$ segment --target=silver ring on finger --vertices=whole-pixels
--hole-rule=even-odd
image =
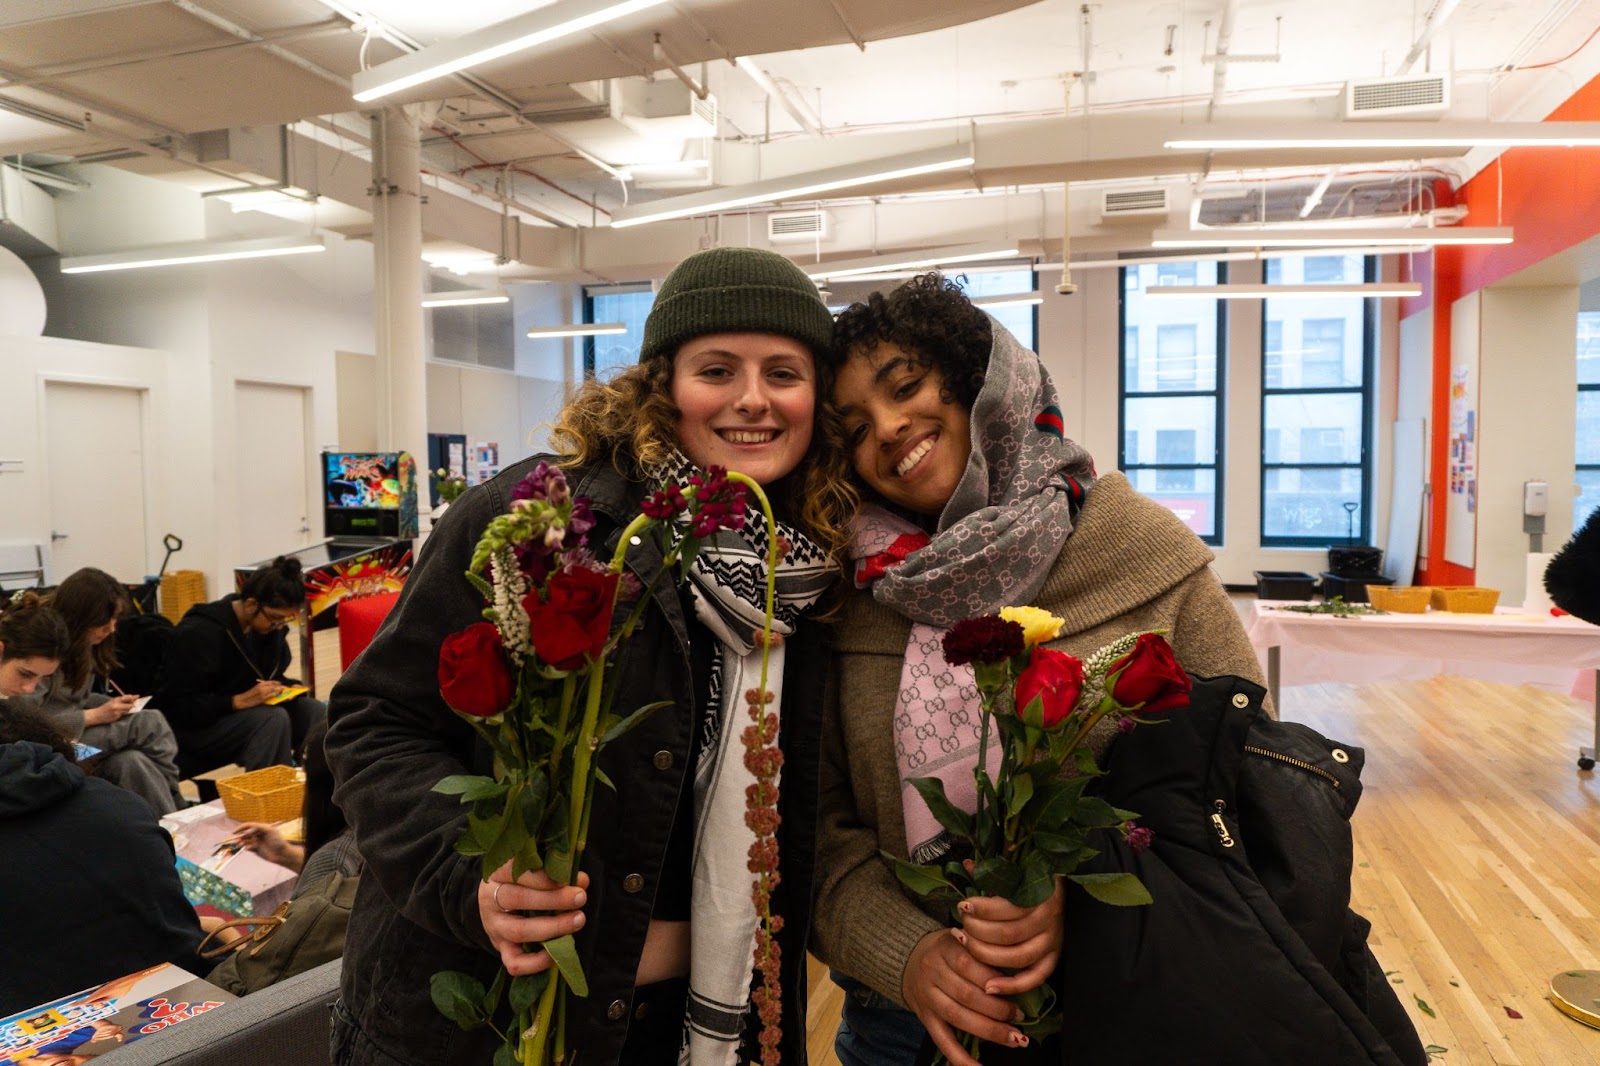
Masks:
[[[512,913],[507,909],[499,902],[498,895],[499,891],[507,884],[503,882],[496,882],[492,891],[491,900],[495,907],[504,913]]]

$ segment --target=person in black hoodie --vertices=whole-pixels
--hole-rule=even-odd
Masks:
[[[313,725],[326,719],[326,705],[306,695],[273,704],[294,681],[283,674],[292,660],[285,630],[298,617],[306,599],[300,561],[280,556],[248,577],[239,593],[192,607],[178,624],[166,650],[161,683],[153,703],[167,716],[179,741],[179,766],[187,776],[234,761],[248,770],[290,763]]]
[[[7,707],[2,700],[31,688],[0,670],[0,853],[6,857],[0,872],[0,1008],[0,1017],[166,961],[202,976],[213,965],[196,953],[202,938],[199,918],[184,894],[175,868],[173,844],[144,800],[105,781],[86,776],[74,761],[73,750],[42,717]],[[0,617],[0,657],[49,674],[67,649],[66,626],[47,608],[23,604]]]

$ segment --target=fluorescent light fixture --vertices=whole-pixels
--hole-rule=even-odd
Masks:
[[[1404,228],[1262,227],[1229,227],[1188,230],[1155,230],[1152,236],[1152,248],[1192,248],[1229,246],[1268,247],[1335,248],[1360,245],[1468,245],[1513,243],[1513,230],[1508,227],[1412,227]]]
[[[353,98],[359,102],[367,102],[449,74],[543,44],[663,4],[667,0],[558,0],[539,9],[425,48],[353,74]]]
[[[1165,147],[1172,149],[1207,150],[1318,149],[1323,148],[1461,148],[1538,146],[1567,147],[1600,145],[1600,122],[1368,122],[1316,123],[1305,122],[1200,124],[1176,127],[1164,140]]]
[[[1013,306],[1036,305],[1041,304],[1043,300],[1042,294],[1036,291],[1026,293],[1004,294],[976,297],[969,300],[973,305],[984,308],[993,308]]]
[[[621,334],[628,330],[624,323],[580,323],[530,328],[525,335],[533,339],[568,337],[580,337]]]
[[[1018,256],[1019,251],[1015,243],[1003,244],[980,244],[955,245],[938,249],[893,253],[811,266],[806,268],[809,276],[814,280],[832,280],[936,267],[959,263]]]
[[[120,252],[85,256],[63,257],[60,262],[60,273],[72,274],[179,265],[238,259],[260,258],[323,252],[327,248],[322,237],[282,237],[222,242],[202,241],[125,250]]]
[[[1431,251],[1431,246],[1415,244],[1409,245],[1318,248],[1268,249],[1237,251],[1208,251],[1122,258],[1072,260],[1069,266],[1073,270],[1109,269],[1147,264],[1205,262],[1251,261],[1314,255],[1325,253],[1346,255],[1377,256],[1417,254]],[[1061,270],[1064,264],[1057,262],[1039,262],[1033,269],[1041,273]]]
[[[1421,296],[1423,287],[1418,283],[1397,282],[1389,283],[1260,284],[1248,283],[1206,285],[1166,285],[1150,286],[1145,290],[1146,295],[1166,298],[1173,297],[1190,297],[1220,299],[1259,299],[1300,296],[1311,297],[1357,296],[1387,298]]]
[[[466,289],[434,292],[425,294],[421,302],[423,308],[493,304],[509,302],[510,297],[505,291],[498,289]]]
[[[691,194],[618,209],[612,214],[610,226],[620,228],[652,222],[713,213],[733,208],[797,198],[894,179],[960,169],[971,166],[976,161],[969,146],[956,145],[895,156]]]

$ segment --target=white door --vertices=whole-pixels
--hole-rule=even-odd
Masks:
[[[143,393],[139,389],[60,382],[46,382],[46,466],[50,492],[51,580],[56,582],[84,566],[96,567],[131,585],[141,582],[151,564],[147,551],[143,414]]]
[[[231,474],[237,490],[240,565],[261,561],[305,546],[321,538],[314,534],[308,493],[310,453],[307,419],[309,389],[297,387],[241,382],[236,385],[236,470]],[[320,516],[315,527],[320,531]]]

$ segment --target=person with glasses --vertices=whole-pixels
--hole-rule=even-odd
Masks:
[[[282,698],[296,680],[284,676],[292,658],[285,630],[300,617],[306,598],[300,561],[280,556],[248,576],[238,593],[190,608],[176,628],[166,650],[162,679],[153,703],[166,715],[179,739],[179,765],[188,776],[231,762],[250,770],[292,762],[312,727],[326,719],[326,704],[307,695]]]

